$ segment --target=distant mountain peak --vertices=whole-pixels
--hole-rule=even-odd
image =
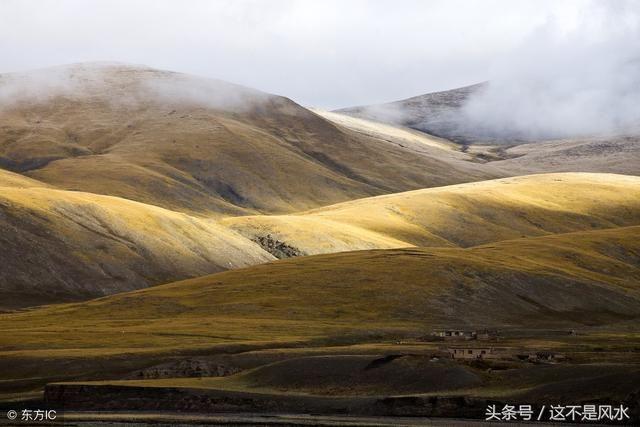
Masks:
[[[470,133],[461,126],[461,110],[465,103],[471,96],[487,87],[488,82],[482,82],[449,90],[427,93],[397,101],[373,105],[352,107],[335,110],[336,112],[356,117],[369,119],[391,124],[404,126],[419,130],[429,134],[449,139],[455,142],[466,144],[473,141],[477,135]]]

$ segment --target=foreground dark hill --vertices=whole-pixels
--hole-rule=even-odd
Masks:
[[[63,189],[113,195],[181,211],[227,214],[287,212],[306,209],[364,196],[477,180],[499,175],[470,161],[441,159],[432,153],[421,152],[381,139],[360,134],[334,124],[285,98],[223,82],[138,66],[91,63],[0,76],[0,167],[30,176]]]

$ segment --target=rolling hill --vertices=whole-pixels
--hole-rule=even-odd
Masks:
[[[224,219],[220,222],[253,240],[268,238],[306,254],[313,254],[362,249],[407,247],[411,246],[428,247],[451,246],[465,247],[516,238],[640,224],[640,177],[604,174],[564,173],[533,175],[420,190],[356,200],[293,215],[275,216],[247,216]]]
[[[212,221],[120,198],[87,193],[58,190],[29,178],[0,170],[0,258],[2,266],[0,270],[0,310],[57,302],[88,299],[104,295],[146,287],[150,285],[268,261],[274,258],[254,243]]]
[[[366,249],[383,249],[409,247],[466,247],[509,239],[640,224],[640,178],[605,174],[561,174],[535,175],[426,189],[356,200],[297,214],[207,218],[174,211],[117,197],[59,189],[12,172],[0,171],[0,240],[4,267],[0,272],[1,308],[5,310],[51,303],[82,300],[261,263],[284,257]]]
[[[236,215],[250,213],[284,213],[308,209],[351,199],[412,189],[479,180],[498,176],[475,162],[439,160],[438,152],[420,152],[383,139],[364,135],[333,123],[287,99],[224,82],[138,66],[106,63],[84,63],[35,71],[0,75],[0,167],[32,177],[63,189],[117,196],[174,210],[205,215]]]
[[[40,396],[44,384],[77,379],[80,383],[50,385],[48,397],[73,398],[91,407],[97,395],[107,407],[164,410],[175,400],[177,410],[213,409],[211,398],[226,408],[279,408],[313,414],[315,408],[338,412],[366,406],[396,415],[432,406],[465,405],[467,397],[523,399],[528,403],[560,398],[578,389],[579,402],[612,397],[639,407],[637,386],[640,306],[640,146],[637,134],[540,141],[513,141],[465,126],[462,107],[485,83],[381,105],[329,111],[305,108],[287,98],[216,80],[128,64],[84,63],[0,76],[0,400]],[[506,357],[496,360],[456,361],[430,332],[451,328],[473,330],[496,328]],[[569,356],[554,367],[536,359],[538,353],[565,351]],[[462,401],[449,393],[465,391]]]
[[[85,63],[0,76],[0,222],[3,268],[0,272],[1,310],[86,299],[260,263],[287,256],[406,247],[467,247],[509,239],[640,224],[639,185],[636,177],[604,174],[558,174],[503,178],[524,173],[576,170],[637,173],[637,140],[557,141],[500,148],[472,146],[464,153],[456,143],[415,130],[337,113],[305,109],[289,99],[224,82],[127,64]],[[473,88],[428,98],[437,111],[458,107]],[[416,113],[425,104],[415,101]]]
[[[508,140],[503,138],[499,140],[482,138],[479,134],[470,134],[463,138],[448,135],[451,140],[436,137],[408,127],[411,123],[387,119],[383,116],[361,112],[357,109],[337,112],[315,111],[320,115],[340,125],[361,133],[375,136],[404,145],[420,142],[418,150],[426,150],[425,146],[445,148],[449,148],[448,152],[440,150],[432,154],[443,160],[449,157],[464,161],[481,163],[486,172],[498,177],[516,176],[534,173],[571,172],[612,173],[635,175],[640,175],[640,155],[639,132],[627,132],[605,136],[581,137],[558,139],[520,141],[515,139]],[[451,142],[457,141],[458,145]]]

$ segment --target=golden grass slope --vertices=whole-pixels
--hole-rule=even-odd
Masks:
[[[416,246],[427,247],[464,247],[516,238],[640,224],[640,178],[605,174],[561,174],[537,175],[422,190],[358,200],[294,215],[233,217],[217,220],[193,216],[119,198],[57,189],[11,172],[0,171],[0,224],[3,267],[0,273],[0,288],[4,297],[0,307],[4,309],[91,298],[269,261],[281,255],[264,244],[264,238],[278,241],[304,254],[329,253],[362,249],[384,249]]]
[[[31,178],[25,176],[20,174],[0,169],[0,187],[25,188],[39,187],[48,188],[52,188],[52,186]]]
[[[0,316],[0,358],[21,357],[68,357],[81,348],[85,355],[108,355],[145,352],[156,353],[205,349],[217,345],[324,341],[358,339],[373,335],[421,335],[435,328],[465,327],[568,328],[587,325],[595,326],[640,318],[640,226],[506,241],[472,248],[419,248],[364,251],[294,258],[106,297],[83,303],[48,306]]]
[[[363,118],[355,117],[344,114],[318,109],[310,109],[315,113],[335,123],[363,134],[400,143],[416,143],[420,145],[442,149],[457,153],[460,158],[469,160],[467,156],[460,152],[457,145],[451,141],[398,125],[393,125]]]
[[[0,273],[1,308],[5,309],[54,302],[83,299],[145,287],[150,285],[268,261],[274,258],[252,242],[210,220],[193,217],[153,206],[114,197],[46,188],[35,181],[0,171],[0,255],[2,266]]]
[[[356,200],[293,215],[275,216],[249,216],[224,219],[220,222],[251,238],[269,235],[307,254],[314,254],[363,249],[418,246],[423,247],[466,247],[509,239],[640,224],[640,178],[622,175],[578,173],[561,173],[524,176],[413,191]]]

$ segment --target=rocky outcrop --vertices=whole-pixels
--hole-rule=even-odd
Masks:
[[[294,257],[305,255],[302,251],[281,241],[275,238],[270,234],[263,236],[255,236],[252,240],[260,245],[263,249],[279,259]]]

